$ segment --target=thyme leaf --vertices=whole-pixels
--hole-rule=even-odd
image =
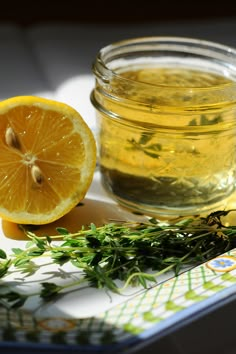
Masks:
[[[200,116],[200,118],[199,125],[195,118],[190,121],[188,125],[190,126],[194,126],[198,125],[202,126],[203,125],[214,125],[222,122],[223,120],[222,116],[218,115],[211,119],[210,119],[205,115],[204,114]]]
[[[43,302],[48,302],[77,288],[85,282],[96,288],[103,288],[112,292],[120,293],[129,286],[140,286],[144,288],[148,288],[158,283],[158,276],[172,270],[177,276],[185,265],[192,267],[207,261],[235,247],[236,241],[236,226],[229,226],[224,223],[225,217],[234,210],[214,212],[205,217],[198,216],[189,218],[183,218],[170,223],[163,223],[153,218],[146,222],[109,223],[102,226],[91,224],[87,230],[83,227],[77,233],[70,233],[66,228],[57,228],[57,234],[50,236],[38,237],[31,231],[24,230],[29,239],[24,248],[13,248],[10,256],[4,250],[0,250],[0,272],[1,284],[4,291],[0,292],[0,301],[7,306],[15,308],[23,306],[26,300],[33,296],[38,295]],[[11,289],[12,283],[3,278],[15,272],[23,274],[24,279],[40,271],[49,264],[59,267],[67,263],[72,264],[80,276],[64,284],[58,284],[56,282],[42,281],[40,291],[36,293],[24,293]],[[46,256],[50,263],[37,264],[36,260]],[[122,286],[118,285],[118,280],[122,282]]]
[[[138,141],[137,141],[134,139],[133,138],[128,140],[128,142],[131,146],[130,148],[133,150],[137,150],[141,151],[145,154],[153,158],[159,158],[160,156],[158,152],[159,152],[163,149],[162,148],[161,144],[158,143],[154,144],[150,143],[151,139],[152,139],[154,134],[152,133],[142,133]]]

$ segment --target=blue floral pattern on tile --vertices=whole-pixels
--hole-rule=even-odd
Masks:
[[[213,259],[206,263],[207,267],[215,271],[219,271],[224,272],[229,271],[235,268],[236,268],[236,258],[231,256],[220,256],[218,257]]]

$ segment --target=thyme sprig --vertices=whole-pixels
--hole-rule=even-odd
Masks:
[[[99,227],[93,224],[87,229],[83,228],[75,233],[70,233],[67,229],[60,227],[56,229],[57,233],[53,236],[40,237],[31,231],[24,230],[29,239],[24,248],[13,248],[10,256],[4,250],[0,250],[0,277],[2,278],[0,300],[5,306],[16,308],[23,306],[26,300],[33,296],[38,295],[44,303],[53,300],[57,297],[75,289],[85,283],[92,287],[104,289],[121,294],[123,290],[129,286],[139,286],[147,288],[158,283],[160,275],[172,270],[176,276],[186,265],[192,267],[202,263],[234,248],[236,240],[236,226],[226,226],[221,220],[234,210],[213,212],[206,217],[199,217],[183,218],[171,223],[165,223],[152,219],[144,223],[137,222],[109,223]],[[11,285],[4,277],[15,272],[22,273],[25,278],[31,276],[51,264],[55,265],[59,268],[68,262],[78,269],[79,277],[65,284],[43,281],[40,288],[39,292],[28,293],[12,290]],[[47,257],[49,261],[45,263],[36,263],[43,257]],[[117,280],[122,281],[123,286],[119,286]]]
[[[142,133],[138,141],[137,141],[133,138],[128,140],[128,142],[130,145],[130,149],[134,150],[138,151],[136,150],[142,151],[142,152],[150,157],[155,158],[159,158],[160,156],[160,152],[162,149],[162,148],[161,144],[157,143],[154,144],[150,142],[153,137],[153,133]]]

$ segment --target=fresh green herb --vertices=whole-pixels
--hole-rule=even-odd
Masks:
[[[140,138],[137,142],[135,139],[129,139],[128,141],[130,145],[131,143],[131,149],[133,150],[137,150],[141,151],[147,155],[153,158],[159,158],[159,154],[158,152],[162,150],[162,148],[161,144],[153,144],[149,143],[151,140],[153,136],[153,133],[142,133]]]
[[[206,217],[181,218],[172,223],[164,223],[152,218],[148,222],[142,223],[137,222],[109,223],[99,227],[91,223],[89,230],[84,228],[75,233],[70,233],[66,228],[57,228],[57,234],[53,236],[39,237],[32,232],[25,230],[29,240],[24,248],[12,248],[12,255],[8,256],[4,251],[0,249],[0,275],[2,279],[0,296],[1,303],[9,307],[21,307],[29,297],[37,295],[45,302],[53,300],[58,296],[74,290],[76,286],[86,283],[93,287],[106,289],[120,294],[129,285],[147,288],[158,283],[158,276],[171,270],[177,275],[184,266],[193,267],[219,255],[235,247],[236,237],[236,226],[227,226],[222,221],[232,210],[227,211],[219,211],[212,213]],[[11,289],[11,281],[8,285],[7,279],[3,279],[7,275],[16,272],[21,273],[26,277],[42,270],[45,264],[38,265],[36,261],[43,256],[49,259],[49,264],[53,264],[59,267],[65,263],[69,263],[78,268],[79,278],[64,285],[43,281],[40,292],[27,294]],[[117,286],[117,279],[123,282],[122,287]],[[65,277],[62,270],[60,276]]]
[[[196,119],[195,118],[193,119],[189,122],[189,126],[193,126],[200,125],[200,126],[205,125],[212,125],[217,124],[223,121],[222,117],[219,115],[218,115],[212,119],[207,118],[207,116],[205,115],[201,115],[199,124],[198,124]]]

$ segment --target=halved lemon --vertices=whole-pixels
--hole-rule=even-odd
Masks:
[[[17,223],[26,224],[46,224],[56,220],[68,213],[86,194],[92,181],[96,163],[96,143],[92,132],[80,114],[71,107],[63,103],[35,96],[16,96],[0,102],[0,216],[4,219]]]

